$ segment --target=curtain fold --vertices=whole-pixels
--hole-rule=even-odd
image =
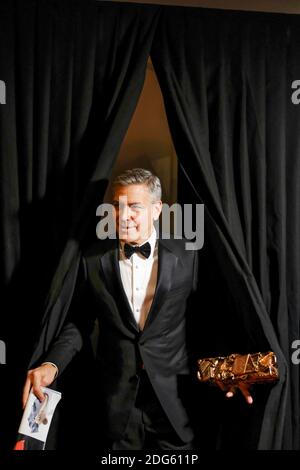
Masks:
[[[261,14],[174,7],[163,9],[152,48],[151,57],[161,86],[172,136],[182,170],[198,201],[205,202],[207,234],[213,247],[218,267],[222,273],[234,302],[239,321],[249,336],[248,348],[259,348],[265,344],[275,351],[279,360],[281,380],[269,393],[257,433],[258,449],[299,449],[299,367],[291,362],[291,342],[299,337],[299,290],[296,286],[299,275],[300,238],[295,239],[299,229],[300,216],[299,207],[299,110],[291,101],[291,84],[299,75],[299,32],[300,20],[297,15]],[[245,424],[242,432],[248,432]]]
[[[84,240],[95,238],[97,206],[101,203],[110,174],[142,89],[151,43],[159,13],[159,7],[150,6],[115,4],[85,0],[18,0],[14,1],[2,0],[0,7],[0,78],[5,81],[7,88],[7,104],[0,107],[1,202],[0,211],[1,237],[1,284],[6,300],[1,322],[1,340],[5,341],[9,350],[6,382],[22,385],[24,377],[16,378],[20,373],[24,374],[40,322],[46,295],[52,279],[52,284],[46,305],[43,334],[33,360],[38,358],[61,327],[65,317],[57,318],[55,301],[59,292],[67,287],[71,290],[75,278],[80,247]],[[19,397],[9,398],[6,391],[3,401],[10,403],[13,409],[19,409]],[[16,434],[7,428],[2,430],[1,445]]]

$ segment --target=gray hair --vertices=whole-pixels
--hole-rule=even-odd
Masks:
[[[112,188],[118,185],[127,186],[133,184],[143,184],[147,186],[148,190],[152,197],[153,201],[161,200],[162,195],[162,191],[160,179],[149,170],[141,168],[136,168],[132,169],[129,169],[120,174],[113,180],[112,184]]]

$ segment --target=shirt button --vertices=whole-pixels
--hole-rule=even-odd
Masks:
[[[136,287],[136,291],[139,291],[139,287]]]
[[[136,308],[136,310],[138,313],[140,309],[138,308]]]
[[[135,268],[138,269],[138,265],[136,265]]]

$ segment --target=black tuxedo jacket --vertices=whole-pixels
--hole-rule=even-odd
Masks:
[[[187,317],[193,313],[188,310],[189,300],[197,285],[197,251],[186,251],[184,240],[158,238],[158,271],[157,284],[152,304],[143,331],[140,331],[129,304],[121,281],[118,257],[118,240],[99,241],[81,255],[81,267],[68,320],[59,336],[54,342],[45,359],[57,364],[60,374],[79,350],[97,318],[99,326],[99,333],[96,357],[96,372],[99,378],[99,403],[102,408],[101,419],[107,436],[112,439],[120,439],[126,427],[131,409],[135,399],[140,370],[143,366],[148,374],[153,387],[164,410],[179,437],[186,442],[193,438],[191,420],[194,404],[192,399],[195,373],[195,358],[187,340]]]

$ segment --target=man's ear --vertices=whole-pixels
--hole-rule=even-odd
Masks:
[[[162,209],[162,202],[161,200],[159,201],[155,201],[157,202],[153,203],[153,219],[157,221],[161,213]]]

